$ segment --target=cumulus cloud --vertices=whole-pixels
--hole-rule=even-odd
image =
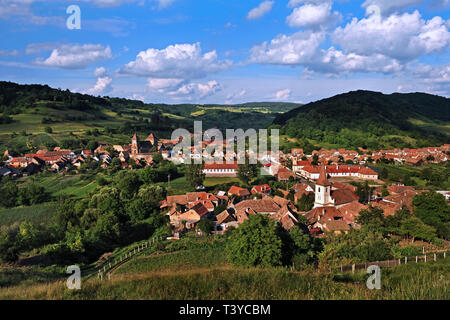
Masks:
[[[258,19],[262,17],[273,9],[272,8],[274,1],[263,1],[257,7],[250,10],[247,16],[247,19],[250,20]]]
[[[406,60],[416,58],[422,55],[442,50],[450,44],[450,35],[445,21],[440,17],[435,17],[425,22],[418,11],[414,11],[412,14],[406,13],[400,15],[394,14],[386,18],[382,18],[378,17],[374,14],[366,18],[359,20],[355,18],[344,27],[338,27],[334,32],[332,36],[333,42],[339,44],[345,52],[352,52],[363,55],[382,54],[393,58]]]
[[[103,67],[99,67],[94,70],[94,76],[97,77],[103,77],[108,74],[108,70],[107,69]]]
[[[232,64],[230,60],[219,61],[216,51],[203,53],[199,43],[193,44],[181,44],[171,45],[166,48],[161,50],[152,48],[141,52],[137,55],[136,60],[129,62],[118,71],[123,74],[137,76],[154,78],[179,79],[193,79],[205,77],[209,74],[218,72],[229,68]]]
[[[324,41],[326,36],[324,32],[300,31],[289,36],[283,35],[278,36],[269,43],[265,42],[252,48],[251,62],[269,64],[297,65],[310,62],[316,55],[320,44]]]
[[[320,46],[325,39],[326,33],[322,31],[318,32],[308,31],[300,31],[290,36],[280,35],[274,39],[269,43],[266,42],[252,49],[251,61],[257,63],[299,66],[303,66],[307,72],[313,72],[329,74],[351,73],[358,72],[374,72],[387,73],[396,72],[402,70],[402,65],[395,59],[379,54],[362,55],[354,53],[345,53],[332,47],[323,50]]]
[[[94,87],[86,91],[87,94],[95,95],[99,95],[104,94],[111,91],[112,89],[111,85],[112,81],[112,77],[99,77]]]
[[[415,77],[422,80],[423,84],[427,86],[427,90],[428,90],[437,94],[446,95],[450,95],[450,63],[443,65],[430,65],[420,64],[412,66],[409,69],[413,75]]]
[[[41,58],[35,59],[35,64],[43,66],[68,69],[81,69],[86,67],[90,64],[100,61],[112,58],[111,50],[109,46],[104,47],[104,46],[97,44],[86,44],[82,45],[74,44],[64,44],[53,50],[48,58],[44,60]]]
[[[180,79],[150,78],[149,78],[147,83],[147,87],[152,90],[155,90],[161,93],[170,92],[176,91],[185,81],[186,80]]]
[[[291,94],[291,90],[289,89],[286,89],[278,91],[275,94],[275,98],[281,100],[285,100],[289,98]]]
[[[57,43],[49,42],[46,42],[42,43],[32,43],[27,45],[26,50],[25,49],[26,54],[32,55],[42,53],[40,52],[50,51],[54,49],[59,46]]]
[[[388,0],[366,0],[362,5],[362,7],[367,9],[371,6],[376,6],[380,9],[380,13],[384,15],[388,15],[394,13],[394,12],[398,12],[406,8],[410,7],[414,5],[418,5],[424,1],[425,0],[394,0],[396,1]]]
[[[205,83],[189,83],[182,86],[176,90],[168,92],[167,94],[173,96],[185,96],[183,97],[189,96],[198,97],[201,99],[211,95],[221,90],[220,84],[216,80],[212,80]]]
[[[331,25],[336,23],[340,20],[341,16],[338,12],[331,12],[332,6],[331,2],[326,2],[315,5],[316,4],[306,4],[300,7],[294,9],[292,13],[287,17],[286,21],[290,27],[309,27],[316,28],[322,26]]]

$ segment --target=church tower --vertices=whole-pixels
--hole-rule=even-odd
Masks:
[[[314,208],[319,207],[335,206],[334,205],[334,199],[331,198],[331,183],[328,181],[325,166],[321,166],[320,171],[319,179],[316,183],[315,190],[315,199]]]
[[[135,155],[139,153],[139,140],[137,134],[134,134],[133,138],[132,136],[131,151],[132,155]]]

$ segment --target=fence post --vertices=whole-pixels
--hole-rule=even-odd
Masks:
[[[405,256],[405,264],[407,264],[407,256]]]
[[[109,268],[111,268],[111,263],[109,263]]]
[[[398,265],[402,264],[401,263],[400,257],[398,260]]]
[[[437,259],[436,253],[434,253],[434,261],[438,260]]]
[[[444,260],[446,257],[446,252],[444,252]]]
[[[418,256],[416,256],[416,263],[418,263]]]
[[[108,273],[108,280],[111,280],[111,273]]]
[[[428,256],[424,255],[424,260],[425,264],[427,261],[427,257]]]
[[[356,273],[355,272],[355,264],[352,264],[352,274]]]
[[[340,268],[342,273],[343,271],[343,267],[341,263]]]

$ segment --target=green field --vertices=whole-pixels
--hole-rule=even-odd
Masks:
[[[0,228],[15,225],[19,225],[25,221],[35,224],[45,223],[49,223],[54,215],[56,209],[56,205],[52,204],[41,204],[28,207],[20,207],[0,210]]]
[[[0,299],[74,299],[89,300],[166,299],[202,299],[228,299],[271,300],[284,299],[288,300],[359,299],[393,299],[408,300],[439,299],[448,300],[450,296],[449,283],[450,269],[449,258],[435,262],[402,265],[394,268],[383,268],[381,274],[382,290],[368,290],[365,283],[368,276],[365,272],[349,273],[328,272],[319,270],[292,272],[285,268],[248,268],[234,267],[225,262],[223,246],[216,242],[209,245],[198,246],[193,239],[193,249],[170,252],[170,250],[145,257],[136,257],[113,273],[111,281],[101,281],[97,279],[83,280],[81,291],[68,291],[62,278],[58,281],[45,280],[46,275],[39,274],[37,270],[32,270],[27,276],[35,280],[25,282],[19,281],[18,285],[11,286],[6,280],[7,269],[0,270],[0,282],[8,283],[0,289]],[[26,279],[19,273],[25,271],[16,271],[16,279]]]

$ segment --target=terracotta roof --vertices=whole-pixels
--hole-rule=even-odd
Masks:
[[[234,209],[230,208],[228,209],[223,211],[223,212],[216,216],[217,222],[217,224],[232,222],[236,221],[236,219],[233,215]]]
[[[313,224],[320,221],[325,220],[329,220],[343,219],[344,217],[340,211],[339,211],[334,207],[317,207],[304,214],[305,218],[307,218],[310,223]]]
[[[341,220],[332,220],[324,223],[324,228],[328,231],[346,231],[350,230],[350,227],[345,221]]]
[[[235,205],[237,211],[243,210],[250,209],[254,210],[257,213],[276,213],[279,209],[280,207],[271,199],[260,199],[258,200],[246,200],[242,201]]]
[[[359,212],[368,208],[369,207],[356,201],[355,201],[344,205],[338,209],[342,214],[344,216],[344,220],[348,223],[350,223],[355,222],[358,216],[359,216]]]
[[[318,181],[317,179],[317,184],[321,186],[330,186],[330,182],[328,180],[326,171],[325,166],[321,166],[320,169],[320,173]]]
[[[233,186],[228,190],[228,194],[231,195],[236,195],[241,197],[250,195],[250,192],[246,189],[235,186]]]
[[[282,207],[280,206],[286,205],[290,203],[290,201],[279,196],[274,196],[272,200],[279,206]]]
[[[259,193],[271,191],[271,187],[267,184],[262,185],[254,186],[251,190],[252,193]]]
[[[202,203],[199,203],[194,206],[191,210],[193,210],[201,217],[202,217],[210,212],[208,210]]]
[[[205,170],[220,169],[232,169],[236,170],[238,169],[238,165],[237,162],[231,163],[232,164],[228,163],[225,162],[220,164],[221,163],[217,163],[213,162],[214,163],[205,163],[204,168]]]
[[[348,203],[353,201],[357,201],[360,199],[359,198],[355,193],[348,189],[339,189],[331,192],[331,196],[335,201],[335,205],[338,205]]]

